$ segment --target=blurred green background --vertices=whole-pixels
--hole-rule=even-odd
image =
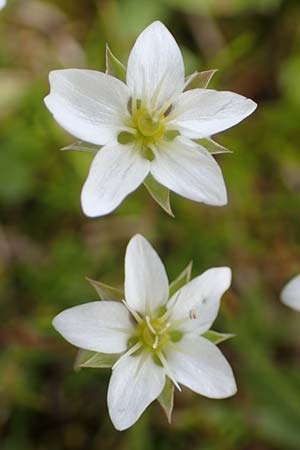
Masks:
[[[296,0],[56,0],[50,1],[8,0],[8,6],[0,12],[0,193],[1,213],[0,238],[0,450],[215,450],[300,450],[300,315],[279,304],[279,293],[286,281],[300,270],[300,119],[300,1]],[[78,197],[91,160],[91,154],[58,151],[75,140],[56,125],[42,101],[48,90],[48,72],[54,68],[81,67],[104,70],[105,42],[124,63],[138,33],[154,19],[161,19],[175,36],[184,54],[187,72],[219,68],[210,87],[233,90],[259,102],[258,112],[238,126],[218,136],[217,140],[235,153],[218,156],[228,186],[229,206],[222,208],[208,207],[171,195],[176,219],[169,218],[153,201],[143,186],[129,197],[116,212],[102,219],[90,220],[83,216]],[[235,338],[221,345],[235,372],[239,388],[238,394],[231,399],[218,401],[206,399],[186,390],[176,395],[173,422],[169,427],[157,403],[153,404],[134,427],[123,433],[115,431],[108,417],[106,399],[109,371],[88,369],[73,372],[76,350],[52,330],[51,320],[60,310],[98,298],[84,276],[120,286],[123,281],[123,261],[126,243],[138,231],[148,238],[162,256],[172,280],[192,258],[194,262],[193,277],[211,266],[230,265],[234,275],[232,289],[225,295],[215,330],[237,334]]]

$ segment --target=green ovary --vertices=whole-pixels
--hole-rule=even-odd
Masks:
[[[141,141],[144,145],[148,145],[155,142],[161,138],[164,134],[165,129],[164,120],[164,116],[162,115],[156,119],[151,116],[145,108],[141,108],[136,110],[132,117],[132,122],[131,126],[136,130],[136,136],[137,140]]]

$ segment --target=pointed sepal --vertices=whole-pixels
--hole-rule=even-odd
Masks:
[[[76,356],[74,363],[74,369],[75,371],[79,371],[81,368],[82,364],[83,364],[90,359],[97,353],[89,350],[79,349]]]
[[[197,143],[204,147],[209,153],[214,154],[229,153],[233,153],[233,152],[220,144],[212,139],[213,138],[202,138],[204,139],[199,139],[193,140]]]
[[[176,293],[177,291],[191,280],[192,268],[193,263],[191,260],[188,265],[179,275],[175,280],[170,283],[169,289],[169,293],[170,297]]]
[[[209,330],[202,335],[202,336],[209,340],[216,345],[229,339],[235,336],[234,334],[226,333],[221,333],[213,330]]]
[[[107,43],[106,46],[106,74],[112,75],[113,76],[123,81],[126,81],[126,68],[118,59],[112,52],[109,47]]]
[[[186,91],[187,90],[199,88],[206,89],[215,73],[219,70],[217,69],[213,69],[211,70],[203,71],[199,72],[195,72],[187,77],[186,80],[186,85],[184,90]]]
[[[61,148],[61,151],[79,151],[84,152],[97,153],[102,147],[98,145],[91,144],[87,142],[83,141],[77,141],[65,147]]]
[[[96,291],[98,294],[101,300],[112,301],[120,301],[124,299],[124,293],[121,289],[115,288],[113,287],[98,281],[86,277],[87,280]]]
[[[120,357],[119,353],[115,354],[95,353],[93,355],[88,358],[83,358],[80,364],[80,368],[111,368],[116,362]]]
[[[174,406],[174,385],[172,381],[167,376],[165,385],[163,390],[159,397],[157,399],[161,407],[167,418],[169,425],[171,422],[172,414]]]
[[[166,212],[171,216],[174,217],[170,204],[170,193],[169,189],[168,189],[156,181],[152,175],[148,175],[146,179],[144,180],[144,184],[148,191],[152,197],[161,207]]]

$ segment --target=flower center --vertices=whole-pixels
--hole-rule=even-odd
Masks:
[[[155,354],[160,352],[163,348],[169,341],[176,342],[180,340],[182,336],[181,332],[170,329],[171,324],[165,321],[163,317],[154,319],[151,319],[148,315],[142,321],[138,323],[137,328],[137,333],[129,341],[129,346],[139,343],[144,347],[146,347],[150,350]]]
[[[145,320],[139,325],[140,331],[140,338],[146,346],[151,348],[155,351],[159,351],[169,340],[169,334],[168,332],[169,324],[164,324],[161,319],[153,319],[152,322],[148,315]]]
[[[176,130],[167,129],[167,117],[171,107],[166,111],[161,110],[161,112],[157,111],[150,113],[140,100],[137,100],[134,105],[131,100],[128,105],[128,109],[131,115],[131,116],[126,126],[133,131],[123,131],[118,134],[118,142],[123,145],[134,143],[138,143],[139,147],[146,158],[151,160],[154,156],[151,149],[153,144],[157,144],[162,139],[170,141],[176,138],[180,133]]]
[[[145,138],[151,138],[155,140],[159,138],[163,135],[164,131],[163,115],[157,119],[154,119],[144,108],[140,108],[142,109],[137,110],[135,115],[133,118],[133,122],[139,134]]]

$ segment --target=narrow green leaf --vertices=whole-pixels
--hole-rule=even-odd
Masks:
[[[122,290],[115,288],[101,282],[86,277],[87,280],[96,291],[98,294],[101,300],[115,301],[119,301],[123,299],[124,299],[124,294]]]
[[[209,340],[215,344],[219,344],[235,336],[234,334],[226,333],[221,333],[213,330],[209,330],[202,335],[202,336]]]
[[[106,45],[106,73],[115,77],[123,81],[126,81],[126,68],[114,55],[111,51],[107,43]]]
[[[96,353],[97,352],[81,349],[79,349],[76,356],[74,364],[74,370],[78,371],[81,367],[81,365],[93,357]]]
[[[180,274],[175,280],[170,283],[169,289],[169,293],[170,297],[176,292],[183,286],[188,283],[191,279],[192,267],[193,264],[191,260],[188,265]]]
[[[61,151],[75,151],[88,152],[95,153],[99,151],[102,147],[99,145],[91,144],[84,141],[76,141],[76,142],[61,149]]]
[[[199,88],[206,89],[211,80],[213,76],[218,70],[219,69],[211,69],[213,70],[209,70],[200,72],[195,72],[187,77],[186,80],[186,86],[184,90],[186,91],[187,90]]]
[[[120,354],[119,353],[115,354],[95,353],[90,358],[82,362],[81,361],[80,367],[85,368],[111,368],[119,358]]]
[[[170,191],[159,183],[150,175],[148,175],[148,177],[144,180],[144,184],[148,191],[152,197],[170,216],[174,217],[170,204]]]
[[[171,423],[171,418],[174,406],[174,385],[170,379],[171,378],[166,378],[166,382],[163,390],[159,397],[157,399],[162,409],[166,416],[169,423]]]
[[[212,139],[210,138],[205,138],[201,139],[196,139],[195,142],[196,142],[204,147],[212,154],[230,153],[234,153],[232,151],[226,148]]]

